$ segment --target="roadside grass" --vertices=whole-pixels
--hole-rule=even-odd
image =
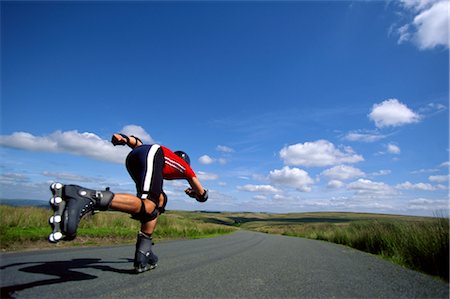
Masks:
[[[96,245],[133,244],[136,240],[136,236],[140,226],[139,222],[120,212],[103,212],[93,215],[86,216],[80,223],[76,240],[69,242],[60,242],[56,244],[47,243],[47,238],[51,231],[48,220],[52,213],[50,209],[31,207],[13,207],[0,205],[0,246],[2,251],[24,250],[28,249]],[[205,222],[195,217],[186,217],[188,213],[168,211],[159,217],[156,231],[153,235],[156,241],[165,239],[202,238],[230,233],[236,230],[235,227]]]

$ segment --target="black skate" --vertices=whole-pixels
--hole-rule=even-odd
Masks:
[[[55,183],[50,186],[50,188],[54,196],[49,200],[55,214],[49,218],[49,222],[52,228],[52,232],[49,236],[49,241],[55,243],[61,240],[73,240],[76,236],[78,225],[82,217],[90,213],[92,214],[95,209],[103,210],[107,210],[111,202],[114,195],[111,191],[107,190],[103,191],[98,191],[89,189],[75,185],[64,185],[60,183]]]
[[[139,232],[137,239],[135,255],[134,264],[134,268],[136,273],[141,273],[150,270],[157,268],[158,257],[152,252],[152,248],[153,242],[151,237],[141,232]]]

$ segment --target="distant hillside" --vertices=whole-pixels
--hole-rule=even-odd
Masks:
[[[19,199],[0,199],[0,204],[4,205],[13,206],[25,206],[42,207],[49,208],[49,202],[44,200],[37,200]]]

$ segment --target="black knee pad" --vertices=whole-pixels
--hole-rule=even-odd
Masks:
[[[132,218],[141,222],[141,224],[144,224],[157,218],[158,214],[158,208],[154,207],[156,208],[150,213],[147,212],[145,207],[144,200],[141,200],[141,207],[139,212],[135,214],[132,214]]]

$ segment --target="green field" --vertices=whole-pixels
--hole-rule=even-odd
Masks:
[[[380,256],[403,266],[439,277],[447,281],[449,276],[449,219],[445,217],[421,217],[356,213],[304,213],[292,214],[238,213],[217,213],[168,211],[160,217],[154,236],[156,240],[207,237],[230,233],[238,229],[244,229],[267,233],[322,240],[345,245]],[[49,209],[25,207],[0,206],[1,221],[0,226],[0,242],[2,251],[73,246],[124,244],[134,244],[140,224],[125,214],[116,212],[103,212],[86,218],[81,222],[77,239],[71,242],[61,242],[56,245],[47,243],[46,239],[50,231],[47,220],[51,213]]]

